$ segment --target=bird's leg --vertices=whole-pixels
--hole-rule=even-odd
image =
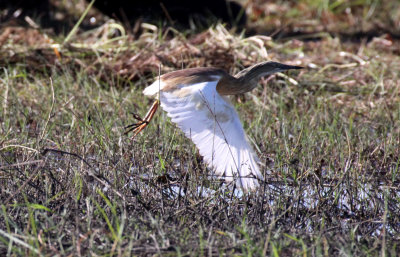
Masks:
[[[134,132],[132,139],[146,127],[152,119],[154,115],[158,108],[159,104],[159,100],[156,100],[151,107],[144,118],[142,120],[138,115],[134,114],[134,118],[140,122],[136,123],[126,126],[125,129],[128,130],[124,133],[126,134],[132,131]]]

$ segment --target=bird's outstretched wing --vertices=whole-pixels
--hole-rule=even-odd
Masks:
[[[165,91],[161,90],[159,95],[161,106],[168,114],[171,119],[196,145],[207,164],[218,176],[225,176],[227,181],[236,180],[237,186],[247,191],[254,189],[259,185],[258,180],[263,178],[257,164],[258,160],[247,140],[246,136],[238,116],[233,106],[220,95],[219,95],[216,89],[218,81],[204,82],[191,85],[187,85],[177,86],[172,90]],[[143,92],[149,92],[150,87]],[[158,88],[158,85],[151,85]]]

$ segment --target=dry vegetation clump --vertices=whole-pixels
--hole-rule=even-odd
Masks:
[[[0,51],[0,245],[0,255],[160,255],[255,255],[291,255],[336,256],[397,255],[400,241],[400,82],[399,42],[386,36],[356,43],[325,36],[317,41],[302,41],[294,39],[279,43],[267,37],[238,35],[218,25],[198,35],[185,35],[172,29],[161,30],[153,25],[142,24],[144,32],[137,38],[127,34],[119,24],[111,21],[98,29],[77,34],[64,45],[41,31],[23,28],[12,28],[13,34],[5,29],[0,32],[2,47]],[[174,69],[202,66],[220,66],[234,73],[243,67],[267,58],[306,67],[300,73],[279,74],[266,79],[252,92],[233,100],[250,139],[262,162],[266,180],[256,193],[245,195],[233,186],[211,177],[195,147],[160,111],[147,129],[133,141],[124,134],[124,125],[134,122],[132,112],[144,114],[151,103],[140,93],[147,80],[157,75],[160,64],[163,73]],[[24,35],[35,39],[24,40]]]
[[[53,40],[49,40],[47,35],[36,30],[19,27],[13,29],[15,33],[10,33],[10,29],[6,29],[0,33],[0,38],[3,43],[1,54],[2,58],[1,65],[20,64],[25,63],[27,69],[42,72],[57,67],[61,70],[65,65],[84,70],[87,74],[99,77],[103,80],[109,82],[118,79],[126,82],[135,81],[150,74],[157,74],[160,66],[163,73],[181,68],[212,66],[224,68],[229,70],[238,65],[242,67],[258,61],[269,59],[266,49],[271,39],[265,36],[255,36],[251,37],[235,36],[223,26],[219,25],[204,32],[187,38],[182,34],[171,28],[161,31],[155,26],[148,24],[142,24],[143,33],[136,39],[131,35],[126,35],[124,29],[113,21],[109,22],[97,29],[82,34],[73,44],[56,44]],[[30,36],[29,40],[22,39],[25,35]],[[21,36],[14,36],[16,32]]]

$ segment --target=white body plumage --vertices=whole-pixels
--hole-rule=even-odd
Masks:
[[[256,188],[259,184],[258,180],[264,179],[257,164],[258,160],[249,143],[236,111],[226,98],[218,93],[216,88],[220,77],[214,75],[211,81],[201,82],[193,84],[177,84],[171,89],[166,90],[166,83],[158,80],[143,90],[143,93],[148,96],[159,98],[162,107],[171,119],[196,145],[208,166],[215,174],[225,177],[226,181],[236,180],[236,185],[246,191]]]

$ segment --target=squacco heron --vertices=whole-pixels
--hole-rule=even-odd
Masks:
[[[146,127],[154,115],[159,105],[166,111],[172,122],[176,123],[186,136],[193,141],[210,169],[218,176],[224,176],[227,182],[235,180],[237,186],[246,191],[254,190],[264,178],[257,163],[259,160],[250,145],[237,113],[226,96],[245,93],[255,88],[260,78],[266,76],[291,69],[299,69],[303,67],[287,65],[270,61],[266,61],[254,65],[241,71],[234,76],[230,75],[222,69],[209,67],[185,69],[172,72],[162,75],[152,84],[144,89],[144,95],[157,98],[144,119],[137,118],[141,122],[127,126],[128,132],[133,131],[135,136]]]

